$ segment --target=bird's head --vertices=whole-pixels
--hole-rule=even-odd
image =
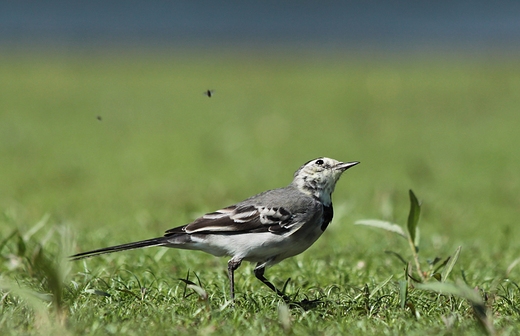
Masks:
[[[331,195],[334,190],[336,182],[337,182],[344,171],[358,164],[360,162],[341,162],[330,158],[320,157],[306,163],[295,172],[292,184],[298,188],[302,192],[308,194],[317,198],[326,205],[331,204]]]

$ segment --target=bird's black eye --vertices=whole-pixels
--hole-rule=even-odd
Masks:
[[[318,165],[323,165],[324,163],[325,162],[321,159],[317,159],[315,163]]]

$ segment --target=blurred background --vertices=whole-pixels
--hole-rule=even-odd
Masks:
[[[336,194],[337,222],[323,245],[337,238],[361,250],[381,237],[368,230],[356,232],[351,224],[360,218],[379,218],[404,223],[408,209],[408,189],[413,189],[424,204],[424,229],[432,238],[424,243],[432,248],[444,246],[439,242],[484,244],[505,246],[518,231],[520,172],[520,111],[520,1],[348,1],[44,1],[0,1],[0,206],[4,214],[2,235],[16,227],[30,227],[47,213],[53,223],[69,223],[76,229],[83,249],[148,237],[263,190],[287,185],[297,167],[310,159],[326,155],[343,161],[359,160],[362,164],[349,171],[338,185]],[[205,90],[215,90],[212,98],[204,95]]]
[[[347,2],[327,1],[227,1],[84,1],[45,1],[2,1],[0,16],[1,40],[3,47],[35,45],[48,48],[52,46],[67,47],[101,47],[105,46],[166,47],[193,46],[287,47],[322,48],[356,50],[371,48],[400,52],[420,49],[447,48],[498,51],[495,49],[517,50],[519,45],[520,25],[518,18],[520,4],[516,1],[438,1],[431,3],[408,1],[351,1]]]

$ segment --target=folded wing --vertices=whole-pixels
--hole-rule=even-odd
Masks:
[[[264,232],[282,233],[287,231],[292,227],[294,216],[289,211],[282,207],[272,207],[249,205],[233,205],[205,215],[199,218],[187,225],[166,231],[166,236],[182,232],[190,234],[197,233],[225,233]]]

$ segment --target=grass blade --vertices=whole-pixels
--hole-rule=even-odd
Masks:
[[[19,234],[18,231],[19,230],[13,230],[11,233],[0,242],[0,252],[2,251],[4,247],[10,239],[14,237],[15,235]]]
[[[407,239],[407,237],[402,227],[396,224],[385,221],[378,220],[372,219],[366,219],[364,220],[359,220],[354,223],[356,225],[362,225],[374,227],[382,229],[399,234],[401,236],[406,239]]]
[[[63,281],[59,267],[59,263],[54,260],[53,256],[48,254],[43,247],[39,246],[35,254],[34,259],[34,267],[42,274],[46,284],[47,289],[52,295],[52,301],[55,307],[59,314],[61,314],[64,305],[63,298]]]
[[[407,227],[410,238],[412,242],[416,245],[415,243],[416,233],[416,229],[418,222],[420,214],[420,206],[419,202],[417,198],[411,189],[410,188],[409,193],[411,205],[407,223]]]
[[[506,271],[506,275],[505,273],[506,278],[509,278],[509,276],[513,268],[519,263],[520,263],[520,258],[518,258],[514,260],[508,267]]]
[[[206,291],[204,289],[193,282],[187,279],[184,279],[180,278],[179,280],[185,283],[187,288],[191,289],[192,290],[199,295],[199,296],[202,300],[207,301],[209,296],[208,295]]]
[[[478,293],[464,284],[460,283],[455,284],[453,283],[429,282],[430,283],[418,284],[415,287],[419,289],[433,291],[442,294],[449,294],[461,297],[473,303],[484,305],[484,303],[482,299]]]
[[[462,246],[459,246],[456,250],[454,254],[449,259],[446,265],[441,274],[441,282],[445,282],[447,278],[453,269],[453,268],[459,257],[461,250]]]
[[[374,290],[370,293],[369,298],[369,299],[371,298],[380,290],[393,278],[393,275],[391,275],[380,284],[374,288]]]
[[[50,217],[50,214],[47,213],[41,218],[39,222],[38,222],[30,229],[26,232],[23,236],[24,241],[28,241],[33,235],[46,225]]]
[[[408,290],[408,283],[406,280],[403,280],[399,281],[399,291],[400,305],[401,309],[404,309],[406,305]]]
[[[462,282],[455,283],[457,284],[437,282],[433,282],[431,283],[417,285],[418,289],[428,290],[444,294],[449,294],[461,297],[467,300],[473,309],[474,314],[480,325],[488,335],[496,335],[491,317],[491,313],[487,308],[482,298],[477,290],[472,289]]]
[[[388,254],[393,255],[399,259],[404,265],[407,265],[408,263],[401,255],[396,252],[387,250],[388,251],[383,251]]]
[[[433,271],[434,274],[439,272],[438,271],[442,268],[445,267],[447,263],[448,263],[451,258],[451,256],[450,256],[444,260],[441,264],[436,267]]]

